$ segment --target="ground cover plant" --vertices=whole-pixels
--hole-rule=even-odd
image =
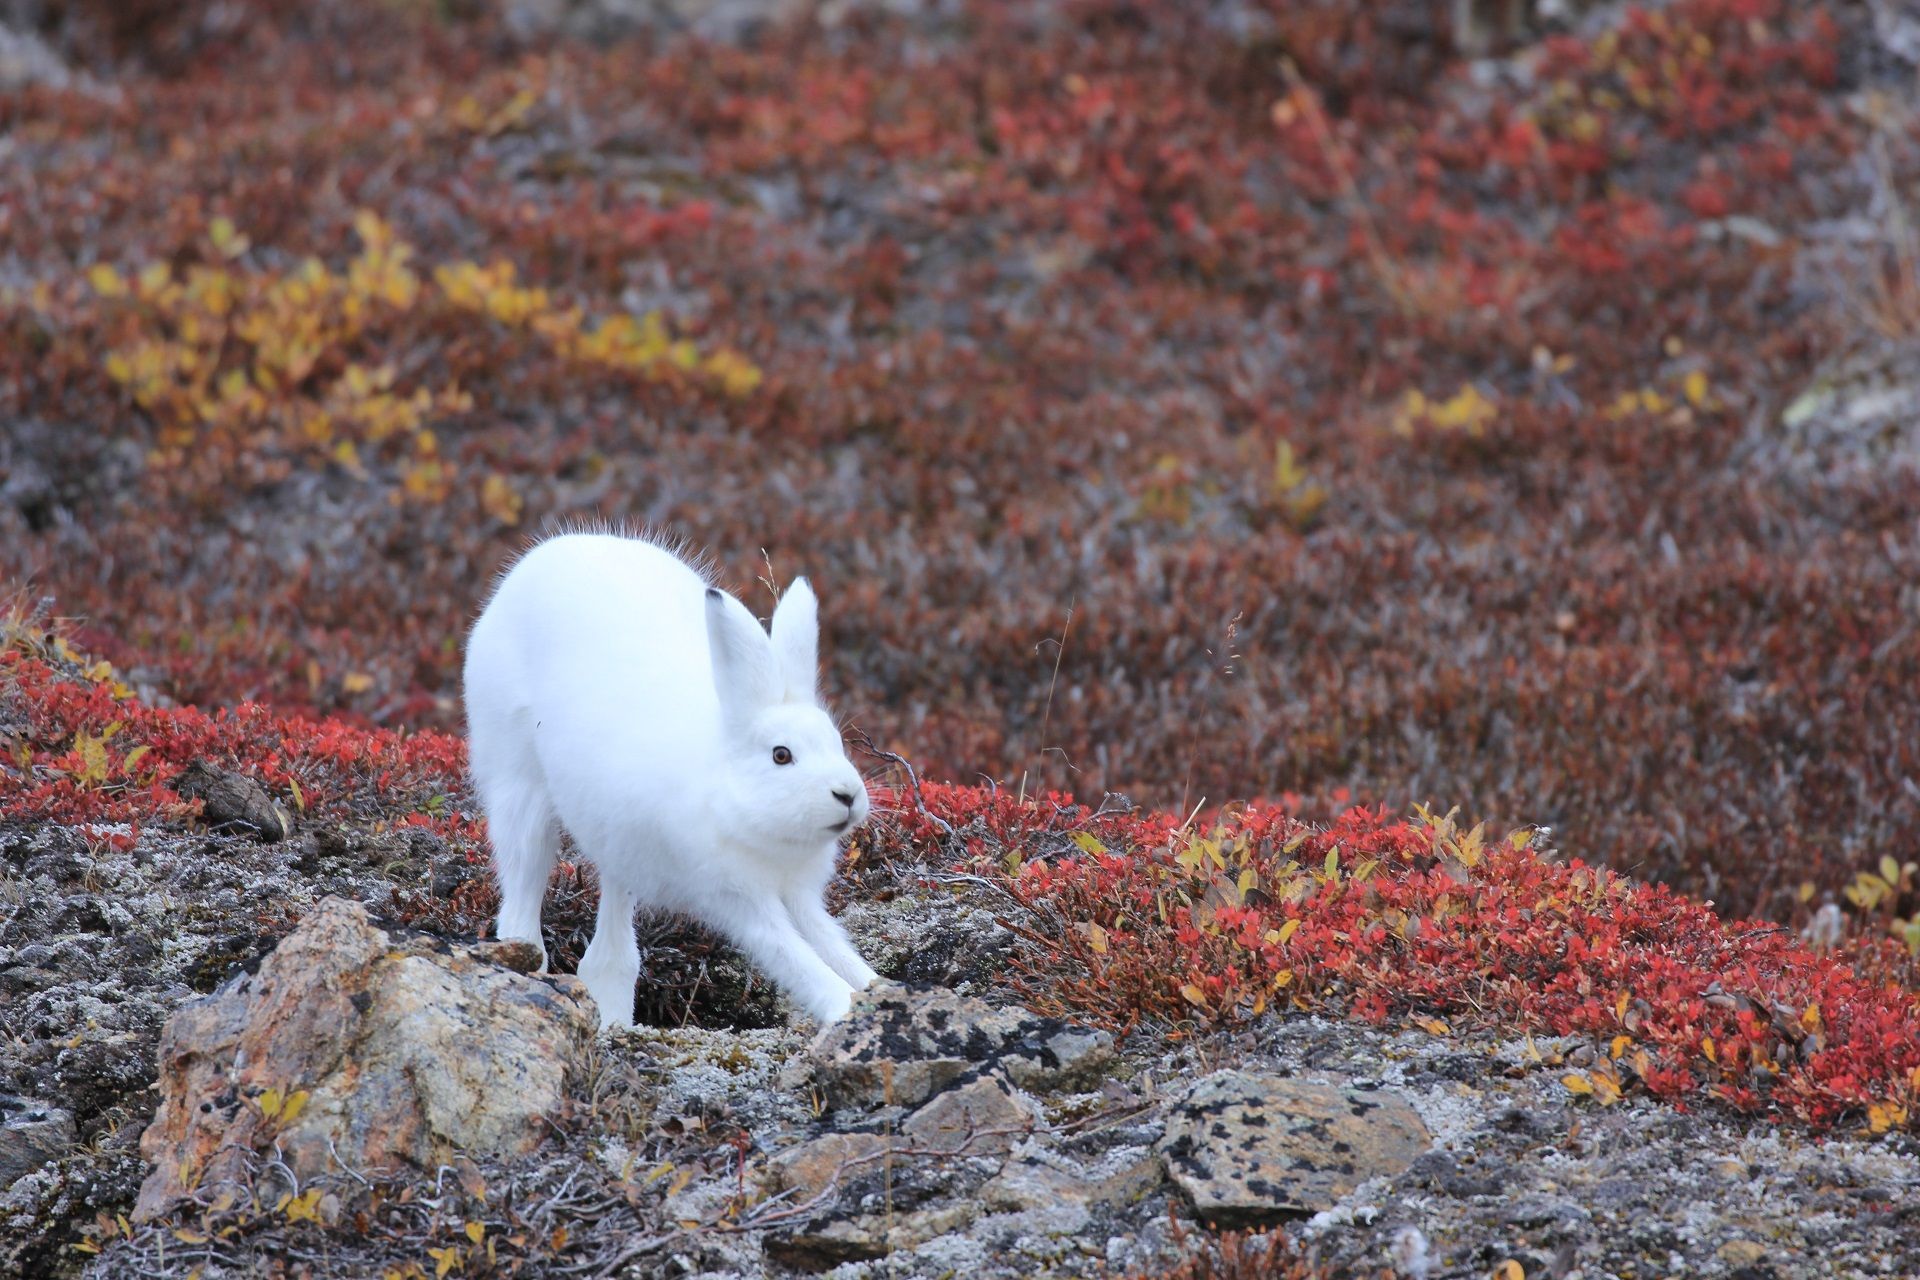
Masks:
[[[1868,11],[1787,0],[1682,0],[1505,32],[1491,62],[1462,57],[1442,4],[977,0],[919,12],[859,4],[770,14],[739,28],[614,22],[600,6],[386,1],[132,5],[56,0],[31,12],[75,74],[0,91],[0,586],[15,592],[0,634],[0,827],[69,827],[90,851],[138,855],[142,831],[203,828],[188,772],[201,763],[254,778],[314,838],[432,851],[389,904],[396,921],[459,938],[484,933],[495,906],[457,728],[460,643],[486,585],[531,535],[580,524],[656,525],[712,550],[733,588],[809,573],[823,591],[830,690],[885,770],[886,818],[854,847],[841,893],[980,893],[1013,932],[1009,977],[1032,1007],[1168,1043],[1224,1044],[1290,1013],[1507,1041],[1583,1110],[1640,1098],[1821,1137],[1920,1133],[1920,432],[1920,254],[1906,214],[1917,159],[1908,75]],[[714,991],[715,949],[681,929],[652,950],[641,1014],[661,1024],[770,1025],[780,1014],[751,982]],[[1288,1245],[1228,1238],[1197,1242],[1191,1274],[1315,1273]],[[556,963],[576,964],[595,910],[592,882],[568,866],[547,912]],[[294,925],[269,911],[195,972],[202,989]]]
[[[1019,905],[1016,987],[1033,1007],[1130,1032],[1144,1025],[1176,1038],[1240,1024],[1272,1011],[1330,1008],[1370,1022],[1409,1021],[1442,1036],[1462,1028],[1590,1038],[1603,1052],[1563,1078],[1567,1089],[1608,1106],[1634,1088],[1682,1105],[1709,1102],[1817,1126],[1862,1125],[1872,1132],[1920,1127],[1920,984],[1906,949],[1890,938],[1862,939],[1844,955],[1815,951],[1780,927],[1730,920],[1669,890],[1543,852],[1530,828],[1497,838],[1423,809],[1403,817],[1355,806],[1325,825],[1307,824],[1279,809],[1231,809],[1201,826],[1170,812],[1088,810],[1057,794],[1024,799],[990,787],[909,782],[879,796],[889,816],[852,859],[856,884],[862,862],[983,876]],[[428,829],[477,861],[485,855],[464,778],[464,744],[432,730],[406,736],[246,707],[222,714],[144,706],[106,670],[36,653],[29,636],[0,657],[8,747],[0,821],[72,823],[91,839],[131,845],[140,822],[191,824],[199,810],[170,786],[198,759],[266,780],[316,824],[372,812],[391,824]],[[476,879],[442,904],[395,892],[395,917],[460,937],[483,935],[498,902],[489,883]],[[559,905],[560,928],[586,923],[593,906],[574,895]]]
[[[1823,221],[1865,204],[1874,153],[1897,179],[1909,134],[1900,101],[1877,96],[1862,12],[1768,0],[1689,0],[1540,39],[1493,77],[1468,72],[1442,22],[1365,6],[1251,6],[1233,23],[1207,6],[1087,0],[1039,9],[984,0],[924,21],[854,10],[839,24],[772,23],[733,43],[645,30],[591,44],[513,33],[487,5],[298,8],[256,0],[243,11],[52,6],[86,79],[0,98],[16,161],[0,178],[6,432],[0,575],[49,595],[140,688],[183,703],[343,711],[381,726],[455,726],[458,645],[478,594],[529,533],[562,521],[653,521],[717,550],[732,580],[807,569],[832,596],[828,642],[846,711],[940,777],[973,777],[1173,807],[1282,797],[1324,819],[1343,802],[1461,804],[1469,820],[1550,823],[1569,852],[1794,923],[1918,834],[1912,471],[1897,458],[1796,447],[1778,412],[1859,327],[1850,298],[1897,320],[1911,287],[1895,236],[1834,250]]]

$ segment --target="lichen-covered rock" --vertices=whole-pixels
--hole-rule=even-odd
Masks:
[[[0,1190],[9,1187],[22,1176],[65,1154],[75,1142],[75,1127],[71,1115],[65,1110],[40,1100],[0,1094]]]
[[[1054,1088],[1095,1079],[1114,1059],[1110,1035],[1019,1010],[1002,1010],[943,989],[916,991],[891,983],[878,983],[856,996],[851,1013],[822,1030],[808,1052],[813,1080],[833,1105],[917,1105],[969,1073],[998,1067],[1014,1083],[1026,1089]]]
[[[493,1156],[528,1151],[542,1139],[548,1115],[562,1106],[568,1074],[592,1040],[595,1019],[576,978],[521,974],[428,936],[395,937],[373,924],[361,904],[328,897],[262,962],[259,971],[179,1010],[168,1023],[160,1044],[160,1110],[140,1143],[153,1167],[138,1197],[137,1217],[151,1219],[197,1188],[248,1182],[255,1153],[276,1144],[286,1165],[300,1178],[345,1167],[361,1173],[410,1165],[431,1169],[460,1151]]]
[[[1326,1210],[1368,1177],[1401,1174],[1432,1142],[1417,1112],[1402,1098],[1390,1092],[1306,1083],[1279,1076],[1224,1070],[1203,1078],[1168,1109],[1160,1151],[1168,1172],[1202,1216],[1223,1225],[1255,1224]]]
[[[832,1132],[776,1154],[769,1163],[769,1176],[776,1188],[797,1190],[801,1200],[810,1200],[891,1155],[901,1163],[924,1156],[1004,1157],[1037,1122],[1036,1111],[999,1076],[987,1074],[935,1095],[900,1124],[897,1132]]]
[[[770,1176],[776,1188],[796,1190],[801,1201],[810,1201],[838,1182],[849,1171],[866,1166],[893,1146],[892,1140],[881,1133],[831,1133],[780,1152],[770,1161]]]
[[[1164,1177],[1161,1165],[1151,1150],[1143,1146],[1120,1149],[1101,1159],[1071,1158],[1047,1148],[1021,1151],[1008,1161],[999,1173],[980,1188],[979,1196],[983,1204],[996,1211],[1014,1212],[1062,1206],[1094,1207],[1130,1203],[1157,1188]]]
[[[1037,1118],[1033,1110],[999,1076],[987,1075],[940,1093],[906,1119],[901,1128],[918,1149],[953,1154],[1006,1155],[1021,1137],[1031,1130]]]

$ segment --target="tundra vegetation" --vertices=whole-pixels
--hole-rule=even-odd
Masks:
[[[613,521],[667,528],[716,553],[719,577],[764,615],[770,583],[807,572],[822,584],[827,688],[866,743],[883,819],[854,843],[839,892],[851,919],[936,901],[1000,932],[1001,951],[949,964],[1030,1009],[1202,1062],[1321,1023],[1508,1047],[1596,1126],[1637,1107],[1910,1154],[1920,1117],[1920,252],[1912,223],[1917,35],[1892,8],[1769,0],[1673,0],[1467,33],[1439,0],[629,6],[606,0],[228,0],[177,4],[44,0],[0,15],[0,581],[12,589],[0,650],[0,827],[7,998],[24,1002],[0,1087],[71,1107],[87,1172],[36,1203],[2,1261],[26,1275],[258,1236],[289,1275],[344,1245],[301,1191],[154,1225],[129,1222],[166,1013],[259,961],[324,891],[373,903],[392,926],[472,940],[497,908],[458,731],[461,641],[492,576],[540,530]],[[483,1220],[486,1194],[364,1189],[361,1263],[395,1275],[638,1266],[543,1174],[517,1172],[533,1201]],[[574,1120],[629,1135],[626,1203],[670,1237],[672,1197],[733,1176],[732,1231],[768,1225],[749,1191],[753,1125],[660,1128],[651,1077],[599,1048]],[[668,922],[643,939],[642,1022],[775,1037],[779,1007],[713,939]],[[1182,1276],[1356,1274],[1383,1249],[1312,1260],[1288,1243],[1173,1224]],[[548,901],[549,953],[571,972],[594,916],[593,880],[566,863]],[[172,985],[64,999],[60,964],[112,964]],[[895,956],[886,977],[938,977],[931,961]]]

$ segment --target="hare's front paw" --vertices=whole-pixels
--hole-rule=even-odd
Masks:
[[[806,1010],[818,1025],[825,1026],[846,1016],[850,1009],[853,988],[843,982],[838,987],[820,991],[806,1002]]]

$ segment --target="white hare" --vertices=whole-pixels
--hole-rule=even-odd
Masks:
[[[630,1025],[639,958],[632,917],[637,906],[684,912],[731,939],[805,1011],[823,1024],[846,1013],[852,994],[876,978],[823,904],[841,836],[867,818],[870,799],[817,692],[817,602],[805,579],[796,580],[777,604],[770,635],[740,601],[712,586],[705,573],[653,540],[604,534],[566,534],[536,544],[503,578],[468,637],[464,678],[473,776],[488,819],[501,895],[496,935],[541,944],[540,912],[562,827],[599,871],[601,894],[596,930],[578,969],[607,1026]]]

